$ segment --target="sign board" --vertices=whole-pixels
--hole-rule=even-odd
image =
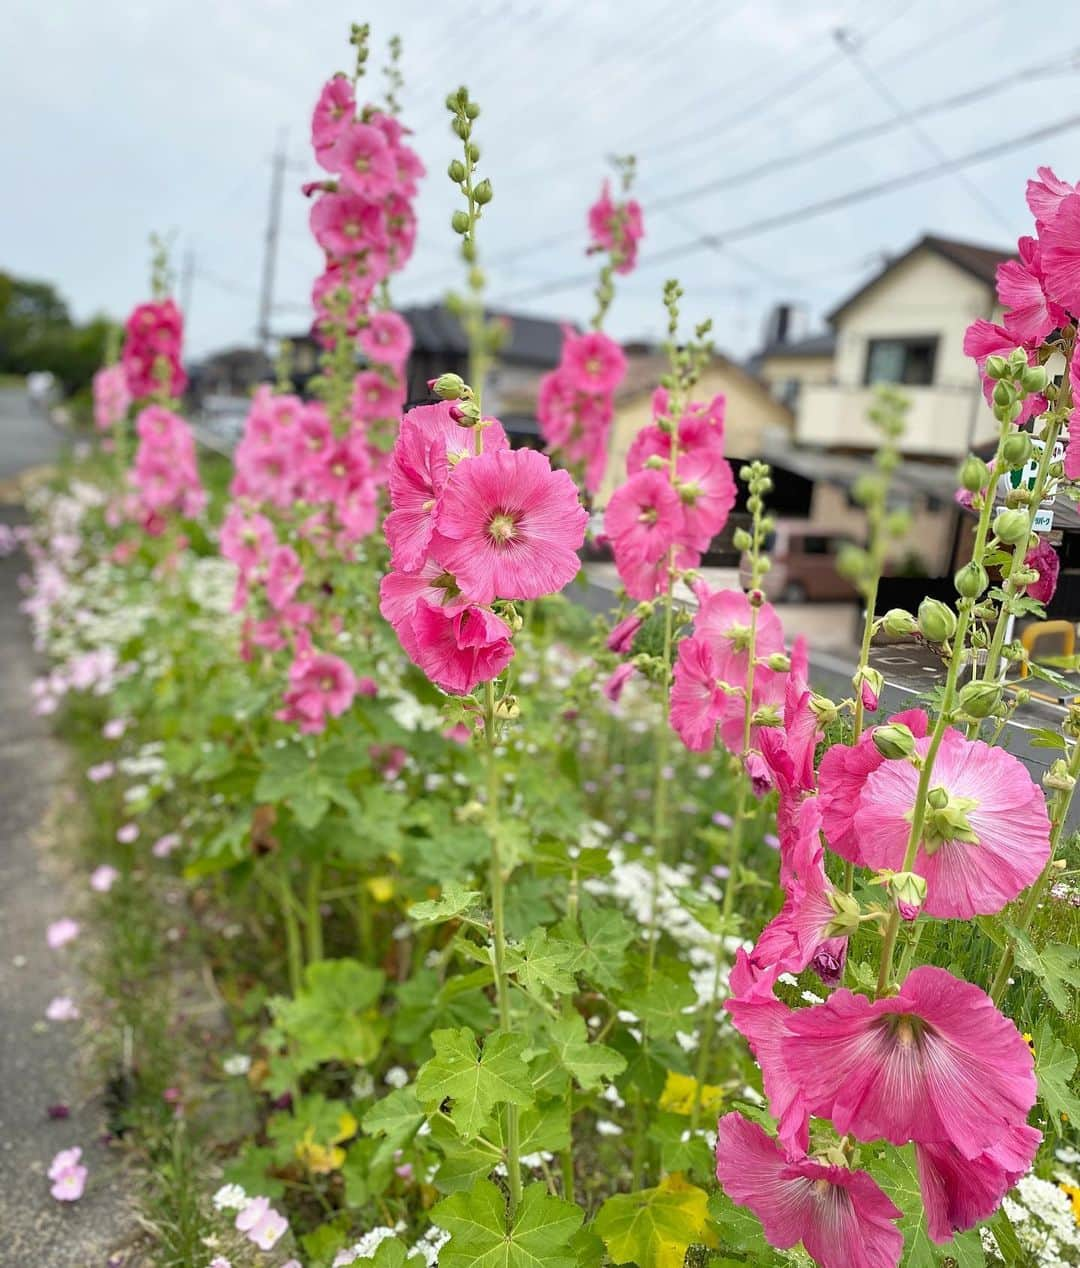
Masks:
[[[1042,506],[1037,510],[1032,526],[1035,533],[1046,533],[1051,531],[1053,527],[1054,512],[1052,507]]]
[[[999,477],[997,485],[997,499],[1004,501],[1010,492],[1022,488],[1033,490],[1035,486],[1038,470],[1045,444],[1041,439],[1032,437],[1033,451],[1028,463],[1021,469],[1012,471]],[[1051,480],[1048,484],[1045,497],[1041,503],[1041,507],[1052,507],[1057,493],[1056,482]],[[1052,457],[1052,463],[1064,463],[1065,444],[1060,439],[1055,441]],[[1036,526],[1036,532],[1047,530]]]

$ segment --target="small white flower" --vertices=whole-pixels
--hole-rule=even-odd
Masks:
[[[247,1202],[247,1195],[242,1186],[234,1183],[222,1186],[213,1196],[212,1202],[217,1210],[241,1210]]]
[[[386,1085],[394,1089],[400,1089],[406,1086],[409,1081],[409,1076],[407,1072],[403,1067],[395,1065],[386,1071],[384,1077],[384,1081]]]
[[[223,1062],[223,1069],[226,1074],[232,1076],[242,1076],[248,1073],[252,1064],[250,1056],[240,1053],[228,1056]]]
[[[619,1125],[609,1120],[597,1119],[595,1126],[597,1133],[602,1136],[614,1137],[623,1135],[623,1128]]]

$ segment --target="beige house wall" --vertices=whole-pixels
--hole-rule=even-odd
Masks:
[[[766,429],[792,432],[793,420],[790,411],[771,397],[766,388],[744,372],[726,364],[715,364],[705,370],[693,393],[693,399],[703,401],[723,392],[726,399],[725,424],[725,449],[728,456],[737,459],[751,459],[763,454]],[[609,459],[604,479],[596,497],[596,504],[604,507],[613,490],[626,479],[626,457],[635,437],[642,428],[652,422],[652,392],[644,391],[617,403],[609,443]]]
[[[922,500],[911,505],[911,524],[908,532],[890,546],[890,559],[894,568],[909,554],[917,556],[931,575],[939,575],[950,570],[952,539],[953,513],[951,508],[931,512]],[[863,542],[866,537],[865,515],[861,508],[849,504],[845,488],[818,480],[813,487],[809,522],[826,530],[848,534],[856,541]]]
[[[785,383],[794,380],[801,384],[810,383],[829,383],[833,374],[833,355],[811,356],[785,356],[778,353],[764,357],[760,362],[759,375],[773,393],[777,393]]]

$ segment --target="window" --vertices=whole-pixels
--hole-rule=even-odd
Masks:
[[[796,407],[800,395],[801,383],[798,378],[786,378],[775,383],[773,389],[774,396],[782,403],[792,409]]]
[[[917,337],[913,338],[871,339],[868,345],[865,379],[865,384],[886,383],[909,385],[930,385],[933,381],[938,339],[934,337]]]

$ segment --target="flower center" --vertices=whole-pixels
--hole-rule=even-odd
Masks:
[[[494,514],[489,521],[487,528],[488,534],[497,545],[505,545],[516,537],[516,521],[512,515],[504,511],[499,511]]]
[[[602,363],[598,357],[591,357],[586,362],[586,369],[589,375],[595,376],[602,370]]]
[[[354,167],[356,171],[362,174],[369,170],[370,164],[367,156],[361,155],[354,160]]]
[[[638,517],[639,522],[648,525],[654,525],[658,520],[658,512],[656,508],[651,506],[643,508]]]
[[[933,855],[944,842],[957,841],[973,845],[979,844],[979,838],[967,816],[980,805],[977,799],[952,795],[946,788],[938,786],[930,790],[927,799],[927,808],[923,831],[923,847],[928,855]],[[908,814],[909,821],[914,812]]]
[[[320,680],[320,689],[325,693],[331,692],[334,688],[334,682],[333,678],[325,674]]]

